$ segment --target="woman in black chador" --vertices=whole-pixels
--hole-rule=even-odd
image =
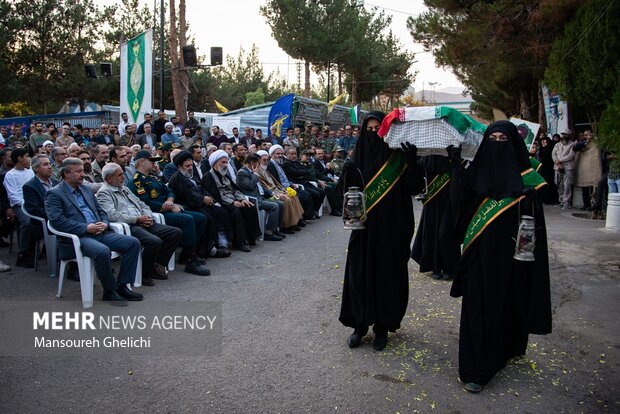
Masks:
[[[458,203],[469,224],[465,233],[462,255],[451,291],[451,297],[462,297],[462,304],[459,346],[459,375],[469,392],[478,392],[512,357],[525,354],[529,334],[546,334],[551,332],[551,310],[548,256],[545,224],[542,204],[537,191],[545,186],[544,179],[531,168],[527,149],[515,126],[507,121],[498,121],[488,127],[476,156],[468,169],[453,168],[452,187],[453,202]],[[515,244],[522,215],[533,216],[535,220],[535,238],[534,261],[520,261],[515,259]]]
[[[341,310],[339,319],[343,325],[354,328],[354,332],[348,340],[348,346],[358,347],[372,324],[375,335],[374,348],[379,351],[384,349],[388,340],[387,331],[396,332],[407,309],[408,297],[408,270],[407,265],[410,255],[410,245],[414,228],[414,219],[411,195],[421,191],[423,184],[421,171],[416,162],[416,148],[410,144],[404,147],[405,151],[393,150],[378,136],[379,126],[385,115],[380,112],[370,112],[365,119],[353,157],[353,162],[346,165],[339,184],[345,186],[344,191],[353,186],[364,188],[367,199],[367,217],[364,230],[353,230],[349,241]]]
[[[421,203],[424,204],[413,246],[411,257],[420,265],[420,272],[433,272],[432,277],[436,280],[442,279],[451,280],[456,272],[457,263],[460,256],[460,241],[455,230],[455,224],[450,197],[450,179],[449,175],[451,167],[449,158],[439,155],[421,156],[420,163],[424,170],[428,183],[428,191]]]

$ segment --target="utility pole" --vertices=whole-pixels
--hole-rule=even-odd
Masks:
[[[165,21],[164,12],[164,0],[160,0],[160,62],[160,88],[159,92],[160,100],[160,110],[164,112],[164,25]]]

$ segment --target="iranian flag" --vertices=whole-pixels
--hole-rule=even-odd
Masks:
[[[351,124],[354,125],[358,125],[360,124],[359,119],[360,121],[360,108],[361,110],[360,104],[350,108],[350,116]]]
[[[428,155],[433,154],[446,155],[445,148],[451,145],[456,147],[461,146],[463,158],[472,159],[476,153],[486,129],[485,125],[451,107],[443,106],[428,106],[426,107],[412,107],[395,109],[384,118],[379,133],[391,148],[401,148],[401,143],[408,142],[417,146],[419,155]]]

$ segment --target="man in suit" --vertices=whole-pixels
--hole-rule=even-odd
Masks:
[[[129,225],[132,235],[138,239],[144,248],[142,256],[142,282],[147,286],[155,286],[153,279],[168,279],[164,268],[174,253],[182,238],[182,231],[175,227],[161,224],[154,222],[152,210],[125,186],[125,176],[122,168],[119,164],[112,162],[105,165],[102,172],[105,183],[96,195],[96,199],[112,221],[125,223]]]
[[[282,221],[283,209],[283,202],[278,200],[271,200],[272,192],[263,188],[259,182],[258,170],[260,169],[260,157],[255,154],[248,154],[245,165],[238,171],[237,178],[237,185],[245,195],[256,198],[260,209],[266,211],[268,217],[264,236],[264,240],[273,241],[280,241],[287,236],[277,231]]]
[[[326,194],[324,189],[320,187],[316,187],[310,183],[311,178],[308,171],[297,159],[297,152],[295,148],[288,148],[284,154],[285,158],[283,162],[282,167],[290,181],[304,186],[305,191],[309,192],[312,199],[315,214],[315,218],[320,218],[318,212],[324,200]]]
[[[35,172],[35,177],[26,182],[22,188],[24,196],[24,207],[29,214],[46,219],[47,221],[47,216],[44,203],[45,195],[48,191],[59,183],[57,179],[52,177],[52,167],[49,159],[46,155],[38,154],[32,159],[31,168]],[[32,230],[32,234],[35,239],[39,239],[43,236],[41,227],[37,221],[31,220]]]
[[[267,171],[281,183],[284,188],[292,187],[296,191],[304,211],[303,219],[297,224],[302,227],[305,226],[305,220],[313,220],[315,217],[315,212],[313,202],[310,193],[303,189],[295,183],[291,182],[283,168],[284,154],[282,146],[278,145],[274,145],[269,148],[269,154],[271,159],[267,168]]]
[[[134,301],[139,301],[143,299],[142,295],[131,290],[128,286],[134,282],[137,268],[137,263],[141,248],[140,242],[132,236],[117,234],[110,230],[108,217],[95,198],[91,189],[83,184],[84,171],[82,161],[77,158],[65,158],[60,176],[65,180],[47,192],[45,198],[45,209],[51,225],[58,230],[77,235],[80,239],[83,254],[92,259],[98,276],[102,284],[104,291],[102,300],[107,301],[116,306],[127,306],[127,300]],[[74,256],[73,248],[68,240],[60,238],[58,243],[60,259],[67,258]],[[110,251],[121,253],[122,257],[118,280],[113,276]]]
[[[144,123],[143,128],[144,132],[138,136],[138,143],[143,149],[145,144],[147,144],[152,148],[154,148],[157,142],[157,136],[152,131],[152,127],[150,123]]]
[[[193,159],[193,177],[195,181],[199,183],[202,179],[204,175],[210,170],[210,166],[207,159],[202,159],[202,153],[201,149],[198,145],[194,144],[187,149],[192,153]]]

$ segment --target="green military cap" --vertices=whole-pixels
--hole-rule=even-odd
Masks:
[[[344,152],[344,150],[341,146],[337,145],[336,145],[333,150],[332,152]]]
[[[160,161],[164,158],[160,156],[152,156],[150,152],[147,150],[141,150],[137,152],[135,158],[134,156],[134,160],[142,159],[144,158],[154,162]]]
[[[174,146],[172,143],[165,143],[167,144],[163,144],[161,148],[163,150],[167,150],[169,151],[173,150]]]

